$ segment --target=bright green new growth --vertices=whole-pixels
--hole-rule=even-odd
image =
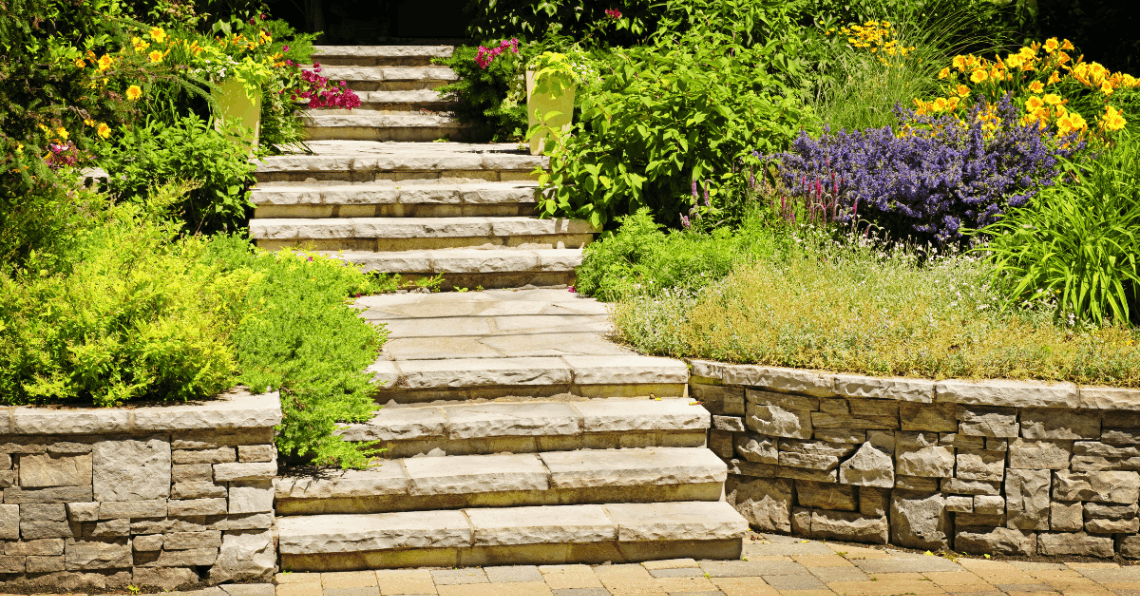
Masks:
[[[1140,157],[1140,141],[1135,133],[1126,132],[1120,135],[1116,146],[1103,150],[1096,158],[1069,163],[1055,185],[1042,189],[1029,206],[1009,212],[1005,218],[981,231],[990,241],[978,249],[991,257],[995,265],[995,282],[1005,289],[1012,303],[1041,300],[1055,303],[1058,317],[1090,320],[1099,325],[1109,320],[1121,323],[1140,321]]]

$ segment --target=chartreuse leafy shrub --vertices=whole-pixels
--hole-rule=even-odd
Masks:
[[[455,82],[437,90],[440,94],[456,102],[455,112],[459,120],[476,126],[479,136],[494,142],[512,138],[520,138],[525,131],[527,123],[525,89],[518,79],[525,59],[520,52],[527,52],[527,46],[520,46],[518,40],[513,38],[487,42],[478,46],[458,46],[449,58],[435,59],[438,64],[449,66],[460,78]],[[486,56],[487,47],[500,50],[497,55]]]
[[[816,139],[802,133],[787,153],[769,156],[778,162],[776,180],[782,191],[793,197],[831,193],[844,221],[853,217],[873,224],[895,237],[943,244],[962,240],[962,228],[977,228],[995,222],[1007,208],[1024,206],[1036,193],[1038,187],[1050,185],[1057,173],[1061,158],[1067,157],[1082,146],[1073,133],[1058,142],[1042,134],[1036,124],[1021,122],[1008,97],[995,106],[980,99],[960,120],[951,115],[925,116],[900,110],[900,126],[856,131],[826,132]]]
[[[376,385],[365,369],[375,361],[388,333],[362,320],[350,306],[352,297],[376,291],[375,283],[358,269],[331,258],[289,251],[267,253],[253,249],[246,240],[232,236],[218,236],[211,241],[205,258],[230,273],[247,272],[254,281],[241,303],[246,315],[231,336],[240,371],[236,380],[259,392],[270,388],[280,391],[284,419],[276,439],[277,447],[288,456],[310,458],[317,464],[339,464],[346,467],[364,466],[368,445],[351,444],[332,434],[338,422],[365,421],[376,409],[371,397]]]
[[[238,371],[238,357],[232,334],[244,316],[244,296],[253,281],[248,271],[223,272],[219,266],[203,259],[209,244],[203,237],[176,238],[179,226],[154,214],[181,199],[183,188],[165,186],[152,193],[147,205],[127,203],[93,215],[97,220],[72,231],[76,237],[65,254],[49,258],[33,252],[21,267],[0,275],[0,399],[6,404],[37,404],[76,401],[111,407],[136,399],[183,400],[207,396],[227,388]]]
[[[1131,326],[1087,327],[1057,325],[1050,309],[1041,305],[1003,311],[1004,295],[990,283],[993,271],[987,262],[970,256],[916,253],[897,243],[892,249],[854,237],[835,242],[834,236],[800,228],[791,244],[772,259],[759,259],[736,268],[731,274],[695,293],[666,292],[629,297],[611,306],[612,317],[621,337],[641,351],[664,356],[702,358],[731,362],[820,369],[883,376],[1032,379],[1140,387],[1140,331]]]
[[[107,191],[123,199],[144,200],[151,187],[168,180],[193,180],[197,186],[178,207],[188,232],[211,232],[227,229],[233,230],[246,225],[249,189],[252,184],[255,165],[248,160],[248,149],[233,141],[196,115],[192,114],[169,125],[156,120],[127,129],[115,143],[107,149],[101,163],[110,176]]]
[[[810,113],[793,97],[784,80],[766,71],[764,66],[779,49],[774,45],[746,47],[721,34],[713,37],[687,38],[656,46],[616,50],[603,66],[600,84],[584,93],[579,102],[581,113],[570,134],[558,135],[549,152],[551,172],[540,175],[540,185],[550,191],[540,200],[540,212],[584,219],[598,226],[647,206],[659,221],[675,222],[690,205],[693,180],[712,180],[714,188],[757,149],[767,152],[784,149],[802,126],[813,123]]]
[[[1031,205],[1009,211],[1004,218],[981,231],[989,242],[978,249],[989,256],[995,266],[993,282],[1004,291],[1012,304],[1041,301],[1054,304],[1058,317],[1086,320],[1099,324],[1110,322],[1140,324],[1140,154],[1140,144],[1135,133],[1126,132],[1117,137],[1117,144],[1100,152],[1094,159],[1065,162],[1060,182],[1041,191]]]

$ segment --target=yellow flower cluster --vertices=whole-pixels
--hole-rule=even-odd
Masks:
[[[1092,111],[1103,110],[1096,123],[1103,134],[1122,129],[1127,123],[1120,110],[1108,103],[1116,90],[1140,88],[1140,81],[1128,74],[1112,72],[1096,62],[1086,63],[1081,55],[1075,58],[1068,53],[1075,49],[1070,41],[1051,38],[1042,43],[1034,43],[1006,56],[995,55],[992,61],[972,54],[955,56],[950,65],[940,71],[939,78],[947,81],[946,97],[927,101],[916,99],[915,104],[919,115],[953,112],[967,107],[966,97],[982,94],[991,104],[1007,93],[1012,93],[1023,109],[1022,124],[1036,123],[1043,129],[1050,125],[1055,126],[1059,137],[1075,133],[1083,135],[1089,131],[1089,122],[1065,97],[1079,97],[1080,110]]]
[[[865,50],[878,55],[880,61],[887,65],[889,61],[887,57],[904,57],[916,48],[912,46],[908,47],[899,43],[896,29],[888,20],[877,21],[871,20],[862,25],[854,24],[845,26],[837,30],[832,28],[826,32],[830,35],[837,32],[841,35],[845,36],[849,44],[856,49]]]

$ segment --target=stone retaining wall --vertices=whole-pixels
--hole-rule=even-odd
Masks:
[[[799,370],[693,361],[690,393],[715,415],[709,446],[729,464],[726,497],[756,528],[817,538],[893,544],[920,549],[949,548],[959,552],[1140,557],[1140,391],[1059,384],[1052,385],[1003,381],[981,382],[887,379]]]
[[[4,495],[0,510],[0,587],[43,586],[54,590],[119,588],[128,585],[173,589],[203,583],[269,580],[276,569],[276,549],[271,530],[274,521],[272,480],[277,470],[273,433],[282,416],[277,394],[253,395],[238,389],[203,404],[109,409],[0,408],[0,486]]]

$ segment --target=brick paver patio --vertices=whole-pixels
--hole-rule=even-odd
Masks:
[[[667,596],[860,596],[966,594],[973,596],[1035,596],[1039,595],[1090,596],[1140,596],[1140,567],[1108,562],[1033,562],[972,557],[951,558],[753,533],[745,542],[743,561],[702,561],[690,559],[615,565],[550,565],[447,569],[418,569],[328,573],[282,573],[277,576],[276,596]]]

